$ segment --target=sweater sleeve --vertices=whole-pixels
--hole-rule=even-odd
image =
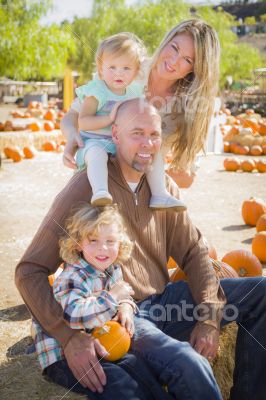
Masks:
[[[188,284],[190,288],[192,296],[198,307],[199,322],[211,325],[219,330],[222,316],[222,311],[226,301],[225,295],[213,268],[209,258],[207,246],[203,243],[203,237],[199,230],[192,224],[187,212],[182,212],[174,215],[168,216],[167,225],[167,237],[168,255],[173,257],[181,269],[183,269],[188,278]]]
[[[59,238],[64,232],[65,221],[72,207],[77,205],[82,202],[87,202],[91,195],[91,190],[87,178],[86,171],[74,175],[73,177],[63,190],[58,194],[31,243],[16,268],[15,277],[15,281],[18,289],[23,299],[31,313],[49,335],[53,337],[64,347],[75,332],[68,325],[63,316],[62,307],[58,304],[54,298],[52,290],[48,282],[48,275],[54,273],[62,261],[59,255],[59,249],[58,242]]]

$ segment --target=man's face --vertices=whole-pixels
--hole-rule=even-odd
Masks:
[[[123,173],[126,180],[134,182],[139,180],[141,176],[149,171],[156,155],[159,152],[161,144],[161,120],[160,116],[156,114],[152,108],[146,107],[141,112],[131,107],[122,111],[113,126],[113,140],[117,147],[117,156]]]

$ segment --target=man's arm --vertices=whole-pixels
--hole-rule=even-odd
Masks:
[[[82,140],[79,134],[78,125],[78,121],[79,113],[75,108],[71,108],[65,115],[61,121],[60,128],[63,134],[67,141],[64,151],[63,158],[64,165],[70,168],[75,169],[77,168],[74,156],[78,148],[83,147],[84,145]]]

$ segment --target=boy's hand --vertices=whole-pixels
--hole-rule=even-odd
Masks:
[[[126,328],[131,338],[133,335],[135,330],[134,323],[134,314],[133,309],[131,305],[127,303],[121,303],[123,304],[119,305],[118,311],[116,315],[113,319],[114,320],[120,322],[121,325]]]

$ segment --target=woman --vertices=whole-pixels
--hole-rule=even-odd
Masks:
[[[213,112],[215,95],[216,95],[219,77],[219,68],[220,48],[217,35],[213,28],[201,20],[194,19],[182,22],[173,28],[165,37],[152,58],[145,77],[146,84],[145,93],[149,101],[159,109],[162,119],[163,149],[165,153],[171,149],[173,157],[170,173],[180,187],[186,187],[190,186],[195,175],[195,163],[196,155],[203,149],[207,137],[210,120]],[[78,116],[79,108],[74,103],[70,110],[63,119],[61,124],[62,132],[67,138],[67,143],[64,154],[64,164],[71,168],[76,168],[74,157],[77,148],[83,145],[78,133]]]

